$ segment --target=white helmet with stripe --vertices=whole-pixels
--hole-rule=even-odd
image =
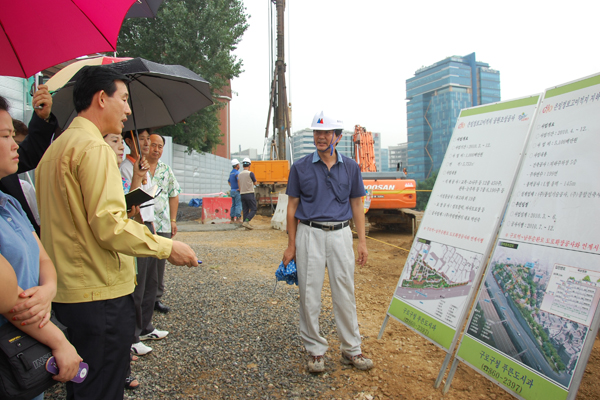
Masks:
[[[315,113],[310,128],[314,130],[324,130],[326,131],[331,130],[340,131],[340,134],[343,129],[343,121],[326,114],[322,111]]]

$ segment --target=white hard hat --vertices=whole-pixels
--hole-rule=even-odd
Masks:
[[[242,162],[242,163],[247,164],[245,163],[250,164],[251,164],[251,160],[248,158],[244,158]]]
[[[314,130],[343,130],[343,121],[332,117],[326,114],[322,111],[315,113],[310,128]]]
[[[231,162],[231,165],[234,166],[239,165],[239,161],[237,159],[233,159]]]

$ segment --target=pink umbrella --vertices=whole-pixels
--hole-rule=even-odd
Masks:
[[[68,60],[84,55],[100,52],[115,51],[119,32],[124,18],[131,6],[137,0],[0,0],[0,71],[0,75],[13,76],[26,78],[42,70]]]

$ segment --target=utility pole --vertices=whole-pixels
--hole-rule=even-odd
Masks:
[[[274,137],[271,144],[270,159],[286,160],[286,134],[290,138],[290,119],[287,98],[287,92],[285,78],[286,67],[285,60],[284,37],[284,24],[285,0],[270,0],[276,5],[277,25],[277,57],[275,65],[273,80],[271,86],[271,91],[269,109],[265,134],[265,138],[269,138],[269,127],[271,116],[271,112],[273,109],[273,115]]]

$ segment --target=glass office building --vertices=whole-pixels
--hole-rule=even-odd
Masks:
[[[389,153],[388,148],[382,148],[380,152],[381,160],[381,166],[378,165],[378,172],[386,172],[390,171],[389,162]]]
[[[411,177],[418,181],[426,179],[440,168],[457,119],[461,109],[500,101],[500,81],[499,72],[489,68],[489,64],[476,61],[474,52],[464,57],[456,56],[449,57],[430,66],[421,68],[415,72],[415,76],[406,81],[407,102],[407,130],[408,142],[407,157],[408,171]]]

